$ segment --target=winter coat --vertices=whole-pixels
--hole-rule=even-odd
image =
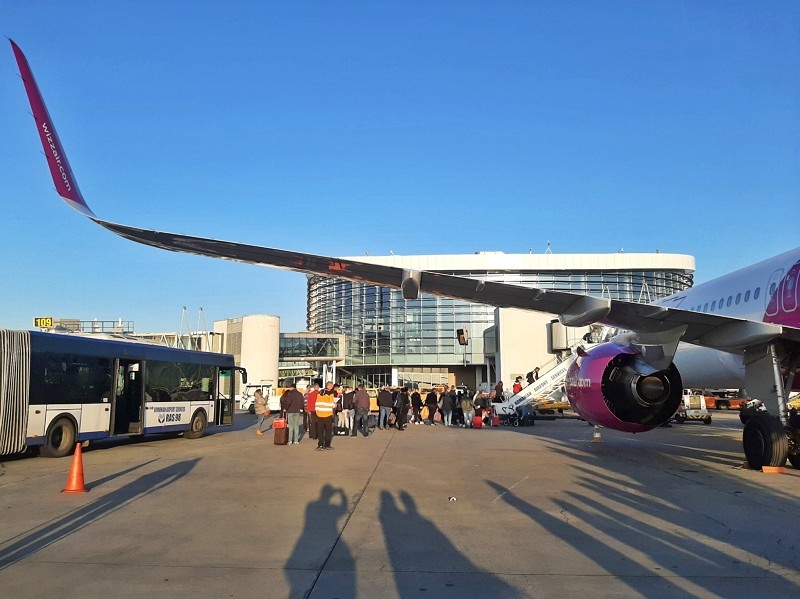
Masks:
[[[455,400],[454,396],[447,392],[443,392],[441,396],[441,409],[444,411],[452,411],[455,404]]]
[[[299,413],[303,411],[304,401],[303,395],[295,389],[289,389],[281,396],[281,408],[288,413]]]
[[[370,399],[369,394],[364,390],[360,389],[355,392],[353,399],[354,408],[357,410],[366,411],[370,411]]]
[[[393,404],[392,395],[390,391],[383,389],[378,393],[377,400],[377,405],[383,407],[391,407]]]

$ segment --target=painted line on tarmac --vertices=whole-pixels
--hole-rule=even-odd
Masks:
[[[495,499],[491,501],[491,503],[495,503],[511,490],[512,490],[523,482],[528,479],[528,476],[525,476],[524,478],[518,481],[511,486],[505,491],[504,491],[498,495]]]
[[[344,523],[337,537],[323,563],[319,569],[313,582],[308,590],[303,596],[304,599],[308,598],[313,592],[322,572],[324,571],[331,556],[339,542],[352,516],[355,512],[369,485],[374,475],[381,463],[389,447],[395,436],[394,432],[385,447],[356,500],[352,510],[348,513]]]

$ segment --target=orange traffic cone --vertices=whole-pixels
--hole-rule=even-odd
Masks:
[[[595,425],[592,442],[602,442],[601,434],[600,431],[600,427],[597,425]]]
[[[61,492],[68,494],[84,493],[88,492],[84,484],[84,477],[82,461],[81,443],[77,442],[75,451],[69,473],[67,479],[66,488]]]

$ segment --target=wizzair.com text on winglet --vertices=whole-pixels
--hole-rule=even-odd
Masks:
[[[629,432],[643,432],[656,428],[674,415],[681,401],[683,387],[745,388],[769,408],[769,413],[756,413],[746,424],[743,435],[744,452],[751,466],[780,466],[788,459],[800,469],[800,416],[790,414],[786,404],[790,391],[800,385],[800,376],[795,376],[800,365],[800,284],[800,247],[649,304],[644,304],[568,292],[540,289],[426,271],[419,271],[361,260],[332,257],[144,229],[109,222],[97,217],[84,200],[26,58],[15,42],[11,42],[56,189],[69,205],[102,226],[127,239],[163,249],[263,265],[400,289],[404,298],[413,300],[422,292],[505,308],[517,308],[557,315],[565,326],[581,326],[600,323],[628,331],[606,342],[577,352],[567,372],[565,387],[572,408],[590,423]]]
[[[33,115],[57,192],[67,204],[89,217],[97,219],[83,198],[64,152],[56,131],[27,60],[22,51],[14,41],[10,40],[11,46],[15,56],[29,101]]]

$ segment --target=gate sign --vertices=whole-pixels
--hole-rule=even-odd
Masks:
[[[53,317],[34,317],[34,327],[39,328],[48,328],[53,326]]]

